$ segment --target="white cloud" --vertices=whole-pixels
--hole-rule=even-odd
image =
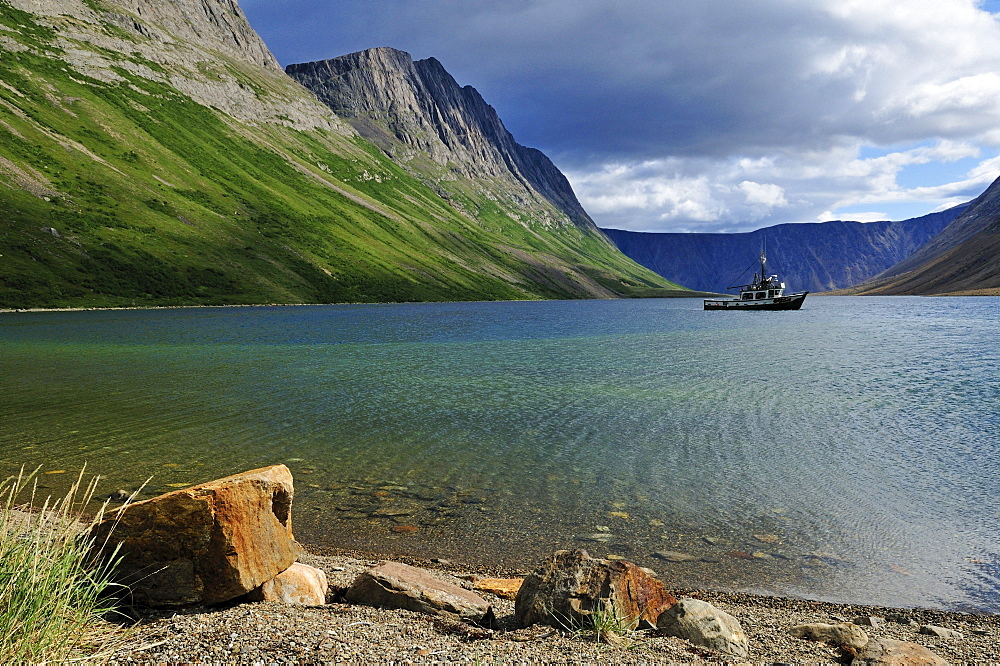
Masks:
[[[880,211],[880,203],[908,201],[939,207],[960,196],[976,196],[1000,171],[994,157],[1000,150],[1000,22],[973,0],[670,0],[505,0],[339,0],[287,0],[244,7],[283,63],[315,60],[378,45],[391,45],[421,57],[436,56],[460,83],[476,86],[520,142],[543,149],[568,173],[584,204],[599,223],[626,228],[736,230],[789,221],[808,221],[843,209]],[[934,167],[973,159],[983,162],[964,175],[945,168],[935,182]],[[925,176],[919,186],[902,186],[900,177],[920,166]],[[270,36],[261,21],[275,25]]]

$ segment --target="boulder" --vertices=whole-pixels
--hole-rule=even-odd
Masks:
[[[292,535],[291,512],[293,485],[291,473],[283,464],[243,473],[173,492],[123,507],[95,526],[92,533],[100,557],[112,557],[117,546],[122,559],[117,569],[118,582],[127,585],[134,603],[157,607],[221,603],[246,594],[290,567],[302,551]]]
[[[712,649],[741,658],[747,658],[749,650],[749,642],[738,620],[732,616],[703,601],[685,597],[659,616],[657,627],[667,634],[685,639],[694,644]]]
[[[850,666],[947,666],[948,662],[921,645],[915,643],[886,638],[874,638],[852,661]]]
[[[491,623],[494,617],[490,604],[477,595],[459,586],[437,579],[425,570],[396,562],[383,562],[377,566],[359,574],[345,593],[345,600],[351,603],[387,608],[399,608],[427,614],[451,614],[466,622]]]
[[[290,567],[262,585],[247,596],[250,601],[271,601],[294,605],[320,606],[325,604],[328,582],[325,574],[322,570],[300,563],[295,563]]]
[[[788,631],[792,636],[803,639],[822,642],[836,646],[845,646],[856,649],[863,649],[869,641],[869,636],[862,628],[852,623],[827,624],[823,623],[812,623],[794,626]]]
[[[538,623],[558,627],[587,626],[594,612],[610,613],[622,623],[624,628],[633,628],[643,620],[653,627],[662,612],[676,603],[676,599],[666,590],[662,582],[649,573],[630,562],[591,558],[585,550],[562,550],[556,552],[545,561],[540,568],[527,577],[521,586],[515,601],[515,621],[518,627],[525,627]]]

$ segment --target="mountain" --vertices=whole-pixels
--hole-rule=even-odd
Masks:
[[[1000,178],[969,205],[967,209],[917,252],[878,275],[853,289],[849,293],[877,295],[932,294],[985,294],[1000,295]]]
[[[556,228],[571,223],[589,231],[597,229],[578,201],[564,175],[540,151],[518,145],[497,114],[472,86],[460,87],[438,60],[431,58],[414,62],[409,54],[384,46],[323,61],[287,66],[286,72],[307,88],[366,137],[450,199],[477,211],[499,204],[502,208],[529,212],[528,222]]]
[[[538,200],[499,199],[485,177],[455,173],[447,188],[432,187],[392,159],[283,71],[232,0],[5,0],[0,11],[0,307],[36,307],[608,297],[659,294],[676,286],[626,258],[578,213],[566,213],[537,190]],[[558,177],[540,160],[535,180],[557,189]]]
[[[964,210],[965,205],[906,221],[864,223],[844,221],[779,225],[746,233],[727,234],[707,233],[646,233],[604,229],[606,233],[626,255],[663,276],[693,289],[723,293],[732,285],[745,283],[748,276],[757,265],[757,258],[765,243],[770,266],[779,273],[790,289],[818,292],[847,287],[865,281],[916,251]]]

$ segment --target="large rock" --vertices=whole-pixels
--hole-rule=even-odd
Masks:
[[[869,636],[862,628],[852,623],[827,624],[823,623],[812,623],[794,626],[788,632],[793,636],[799,638],[827,643],[836,646],[846,646],[857,649],[865,648],[869,641]]]
[[[749,645],[748,640],[739,622],[734,617],[701,600],[685,598],[661,614],[656,626],[669,635],[679,637],[698,645],[743,658],[748,657]]]
[[[923,646],[915,643],[886,638],[877,638],[871,640],[859,655],[851,661],[851,666],[947,666],[948,662]]]
[[[593,618],[593,612],[613,614],[625,627],[633,628],[643,620],[654,626],[662,612],[677,602],[661,581],[630,562],[591,558],[585,550],[559,550],[547,559],[540,568],[527,577],[521,586],[515,601],[515,620],[518,627],[526,627],[536,623],[559,627],[572,626],[587,626]]]
[[[319,606],[325,604],[328,582],[325,574],[322,570],[300,563],[295,563],[288,569],[280,573],[274,578],[264,583],[250,594],[248,598],[253,601],[269,601],[295,605]]]
[[[347,602],[385,608],[399,608],[427,614],[452,614],[467,622],[488,623],[494,619],[490,604],[477,595],[459,586],[437,579],[425,570],[396,562],[384,562],[358,575],[345,594]]]
[[[175,606],[220,603],[246,594],[290,567],[302,551],[292,535],[291,512],[293,485],[291,473],[283,464],[236,475],[177,491],[124,507],[94,528],[94,536],[103,556],[109,556],[118,545],[122,560],[117,570],[119,581],[127,585],[135,602],[152,606]]]

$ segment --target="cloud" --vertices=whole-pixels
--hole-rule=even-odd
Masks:
[[[995,157],[1000,151],[1000,22],[972,0],[738,0],[504,0],[340,0],[335,3],[318,0],[242,0],[248,16],[283,63],[322,59],[373,46],[392,45],[419,57],[436,56],[461,84],[472,84],[493,105],[519,142],[543,149],[568,174],[583,203],[599,223],[653,229],[737,229],[789,221],[810,221],[852,206],[905,199],[934,208],[945,204],[944,195],[988,183],[1000,173]],[[897,177],[922,164],[932,180],[934,166],[976,157],[981,161],[964,174],[952,173],[918,187],[901,187]]]

